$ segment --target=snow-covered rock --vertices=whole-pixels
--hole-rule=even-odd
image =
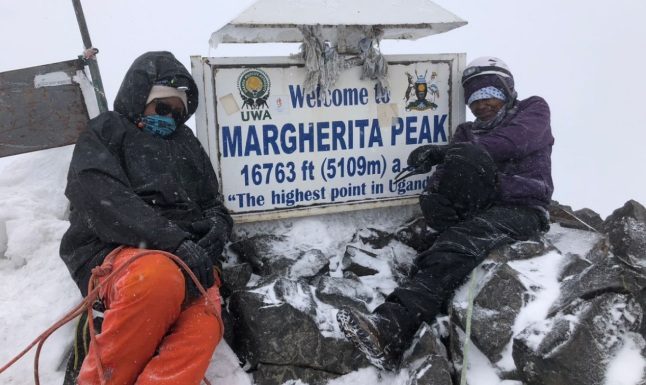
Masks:
[[[563,384],[582,385],[601,385],[605,382],[608,365],[617,354],[629,341],[636,346],[644,346],[644,337],[637,333],[643,320],[643,309],[628,295],[607,292],[588,300],[578,299],[554,316],[542,322],[530,326],[514,339],[513,352],[514,360],[524,383],[528,385],[559,385]]]
[[[642,245],[646,212],[637,202],[629,202],[604,222],[591,210],[567,211],[582,219],[583,223],[569,215],[555,218],[551,230],[542,237],[505,246],[496,250],[474,271],[475,281],[466,283],[456,292],[450,304],[451,317],[443,317],[443,324],[423,325],[403,361],[398,377],[408,384],[445,385],[459,382],[462,368],[466,365],[468,384],[479,385],[473,373],[487,367],[488,383],[511,384],[603,384],[620,356],[630,357],[646,368],[643,313],[646,283],[644,274]],[[235,337],[230,343],[258,384],[279,384],[289,380],[321,385],[335,378],[342,379],[369,363],[342,336],[335,321],[336,310],[349,306],[365,311],[373,310],[396,285],[401,283],[413,269],[415,255],[432,241],[434,235],[415,210],[410,217],[400,216],[402,226],[358,227],[330,248],[307,249],[290,239],[298,220],[284,226],[286,231],[244,230],[245,237],[231,246],[233,260],[250,264],[254,274],[245,287],[238,286],[229,300]],[[339,215],[316,218],[327,226],[339,223]],[[464,356],[466,324],[470,322],[469,356]],[[474,312],[471,319],[466,319],[470,306]],[[608,230],[610,236],[600,233],[596,229]]]

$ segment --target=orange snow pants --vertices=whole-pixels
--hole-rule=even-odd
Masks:
[[[221,308],[219,289],[215,285],[207,291],[207,295],[219,310],[216,316],[203,296],[182,308],[185,290],[184,277],[180,269],[172,260],[160,253],[151,253],[139,258],[114,277],[100,282],[104,284],[99,294],[106,307],[101,333],[96,336],[95,344],[91,344],[78,376],[78,385],[100,385],[101,381],[95,352],[98,348],[106,385],[198,385],[204,376],[213,353],[223,334],[220,312]],[[112,263],[114,271],[137,254],[147,250],[126,248],[117,253]]]

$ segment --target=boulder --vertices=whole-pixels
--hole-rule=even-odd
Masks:
[[[619,293],[630,294],[636,298],[643,297],[644,291],[646,287],[646,276],[640,272],[627,265],[620,259],[611,254],[606,253],[606,257],[601,259],[597,256],[591,258],[600,260],[578,274],[563,282],[561,288],[561,295],[557,301],[553,304],[549,312],[550,316],[554,315],[573,302],[578,299],[590,299],[595,297],[604,293]],[[598,247],[604,247],[603,244],[599,244],[589,253],[593,255],[603,252]]]
[[[402,357],[402,361],[401,365],[405,367],[410,367],[416,363],[423,361],[430,355],[439,356],[448,359],[448,354],[445,346],[441,341],[441,339],[436,330],[426,323],[422,323],[414,336],[410,346],[404,353]]]
[[[565,263],[562,267],[561,271],[559,275],[558,280],[560,282],[575,276],[581,273],[592,265],[590,261],[576,254],[566,253],[566,259]]]
[[[512,336],[514,323],[517,316],[524,304],[524,300],[528,290],[520,280],[517,272],[507,264],[497,264],[490,272],[486,281],[474,299],[473,311],[471,323],[471,338],[474,343],[488,358],[492,362],[497,362],[501,357],[501,353],[509,342]],[[467,303],[453,301],[452,321],[456,322],[461,329],[465,330],[466,325]]]
[[[556,249],[545,237],[536,237],[526,241],[520,241],[505,245],[493,250],[486,259],[490,261],[503,262],[507,262],[515,260],[528,259],[539,256]]]
[[[230,296],[234,291],[243,290],[246,286],[250,279],[252,274],[252,267],[247,263],[240,263],[242,264],[228,265],[223,266],[223,271],[222,275],[223,285],[220,290],[222,295],[226,297]]]
[[[600,263],[606,260],[610,254],[610,247],[608,238],[605,235],[597,241],[593,246],[585,255],[584,259],[592,264]]]
[[[222,307],[221,315],[223,323],[224,329],[224,333],[223,337],[227,344],[231,346],[235,343],[235,332],[237,328],[235,319],[226,306]]]
[[[253,373],[254,383],[265,385],[285,385],[294,384],[323,385],[340,375],[328,372],[305,367],[301,367],[290,365],[281,365],[259,364],[257,369]]]
[[[289,267],[295,262],[282,255],[274,252],[274,244],[280,242],[284,241],[284,237],[270,234],[264,234],[255,236],[235,242],[230,245],[230,249],[238,255],[242,262],[248,263],[252,268],[253,273],[262,276],[267,276],[278,275],[285,276]]]
[[[357,365],[368,365],[365,359],[346,339],[323,336],[316,322],[312,317],[312,313],[316,313],[315,304],[309,301],[307,293],[301,297],[303,287],[301,283],[294,283],[285,279],[271,287],[267,287],[262,290],[234,292],[229,301],[229,308],[235,320],[235,335],[233,347],[239,356],[250,368],[255,369],[261,364],[308,368],[337,375],[344,374],[356,369]],[[299,309],[287,302],[288,296],[299,295]],[[294,290],[300,291],[294,294]]]
[[[416,268],[415,265],[415,259],[417,256],[417,252],[411,248],[398,242],[392,242],[392,254],[389,260],[392,271],[395,279],[399,285],[403,284],[413,273]]]
[[[360,282],[352,279],[323,276],[318,281],[316,288],[316,297],[322,301],[337,308],[342,308],[347,307],[359,310],[363,312],[368,312],[367,304],[375,300],[374,295],[375,292],[368,289]]]
[[[450,365],[446,359],[436,355],[431,355],[427,357],[418,365],[412,370],[407,385],[453,385],[451,374],[451,369]]]
[[[589,231],[600,231],[602,224],[602,219],[597,213],[590,209],[586,208],[579,210],[573,210],[572,207],[560,204],[556,201],[552,201],[548,208],[550,219],[553,223],[557,223],[564,227]]]
[[[372,266],[374,261],[371,260],[376,258],[377,254],[364,250],[352,245],[348,245],[342,261],[342,270],[345,272],[351,272],[360,277],[370,275],[375,275],[380,272]]]
[[[632,297],[623,294],[606,293],[589,300],[577,300],[556,315],[540,324],[529,326],[513,340],[513,355],[514,361],[524,384],[529,385],[601,385],[605,383],[606,365],[626,342],[627,338],[634,338],[635,332],[639,329],[643,316],[642,308]]]
[[[311,278],[323,274],[329,271],[329,265],[330,257],[326,256],[323,252],[317,249],[313,249],[308,251],[301,253],[295,262],[289,269],[288,275],[290,279],[305,278]]]
[[[368,245],[374,249],[381,249],[390,243],[391,240],[395,238],[394,235],[384,231],[372,228],[366,228],[358,231],[353,237],[352,242],[360,242],[366,245]]]
[[[410,347],[404,354],[402,360],[402,366],[408,368],[410,375],[407,385],[452,385],[452,379],[451,377],[452,367],[448,360],[447,350],[441,341],[435,330],[427,324],[423,323],[414,336],[413,341]]]
[[[604,231],[608,236],[611,251],[618,256],[625,258],[640,266],[646,270],[646,208],[636,201],[630,200],[623,207],[616,210],[609,216],[603,224]]]
[[[595,230],[599,232],[603,232],[603,224],[604,222],[600,215],[591,209],[587,208],[585,208],[574,211],[574,215],[586,224],[593,228]]]
[[[472,325],[472,337],[474,344],[493,362],[500,360],[500,354],[511,338],[515,319],[524,304],[524,298],[528,290],[520,280],[517,272],[506,263],[495,270],[488,281],[474,299],[474,321]]]
[[[571,215],[568,213],[574,213],[572,207],[566,205],[562,205],[556,201],[552,201],[548,207],[548,211],[550,216],[550,221],[553,223],[557,223],[564,227],[568,228],[572,228],[584,230],[588,230],[588,228],[584,225],[578,221]]]

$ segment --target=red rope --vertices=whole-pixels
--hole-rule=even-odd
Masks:
[[[45,341],[57,330],[64,325],[80,315],[83,311],[87,311],[88,315],[91,344],[93,344],[102,385],[105,384],[104,371],[100,359],[99,348],[95,341],[96,333],[92,319],[92,306],[98,296],[99,290],[103,287],[103,283],[98,283],[95,288],[95,278],[101,277],[105,277],[105,281],[119,273],[136,260],[141,257],[150,254],[163,254],[172,260],[177,264],[185,271],[195,284],[198,289],[207,302],[213,313],[220,324],[221,340],[224,330],[224,326],[216,305],[206,295],[206,291],[197,278],[185,262],[178,257],[168,252],[157,250],[145,250],[134,255],[125,263],[114,271],[111,261],[117,253],[123,249],[123,245],[112,251],[105,259],[108,263],[104,266],[95,267],[92,272],[88,287],[88,295],[75,307],[68,313],[46,330],[33,341],[22,351],[0,369],[0,374],[6,370],[19,360],[36,345],[38,345],[36,351],[34,362],[34,377],[36,385],[40,385],[39,376],[39,363],[40,353]],[[205,377],[204,382],[208,385],[212,385]]]

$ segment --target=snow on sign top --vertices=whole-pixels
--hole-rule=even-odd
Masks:
[[[231,22],[212,34],[210,42],[214,48],[220,43],[257,43],[280,42],[302,42],[303,36],[296,26],[307,25],[321,25],[327,38],[335,42],[339,26],[369,26],[378,25],[384,29],[384,39],[415,39],[447,31],[465,25],[466,21],[428,0],[420,0],[413,2],[408,0],[258,0]]]

